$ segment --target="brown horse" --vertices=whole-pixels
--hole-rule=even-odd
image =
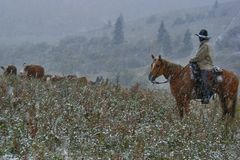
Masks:
[[[35,65],[31,64],[32,65],[26,65],[24,68],[24,75],[28,75],[26,76],[33,78],[38,78],[40,79],[44,77],[44,69],[43,67],[39,65]]]
[[[172,63],[164,59],[163,60],[159,54],[159,57],[154,57],[152,54],[153,62],[151,65],[151,70],[149,76],[149,81],[154,82],[156,78],[162,75],[169,80],[171,92],[175,98],[181,119],[185,114],[189,113],[189,109],[190,101],[192,98],[193,89],[196,84],[195,80],[191,76],[191,69],[188,64],[186,67]],[[238,89],[239,81],[236,75],[232,72],[223,69],[222,74],[222,81],[215,84],[212,88],[214,92],[218,94],[220,101],[223,113],[222,118],[224,118],[228,114],[234,117],[235,113],[235,109],[237,101]]]

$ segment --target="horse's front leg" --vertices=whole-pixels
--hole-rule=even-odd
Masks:
[[[179,113],[181,118],[183,118],[185,112],[185,114],[188,114],[190,111],[190,97],[186,95],[184,96],[180,96],[176,98],[176,102]]]
[[[189,114],[190,110],[190,95],[185,95],[183,98],[183,103],[185,114]]]
[[[179,96],[179,97],[176,98],[176,104],[179,112],[180,118],[183,118],[184,117],[184,113],[185,109],[183,98]]]
[[[221,104],[222,112],[222,120],[224,120],[226,115],[228,112],[226,99],[223,95],[219,95]]]

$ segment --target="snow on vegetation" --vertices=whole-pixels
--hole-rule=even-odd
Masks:
[[[240,146],[240,138],[239,119],[221,121],[221,109],[218,104],[217,99],[208,106],[201,105],[197,102],[193,101],[191,105],[191,110],[190,114],[181,120],[176,109],[174,100],[171,95],[164,91],[156,90],[144,90],[138,84],[129,89],[122,88],[114,85],[83,85],[75,81],[61,81],[52,83],[48,83],[36,80],[22,80],[16,77],[0,77],[0,159],[101,159],[235,159],[240,156],[239,150]],[[13,88],[13,94],[9,95],[6,90],[10,84]]]

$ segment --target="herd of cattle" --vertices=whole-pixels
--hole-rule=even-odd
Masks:
[[[88,81],[86,77],[78,77],[75,75],[62,76],[56,75],[47,75],[46,76],[44,67],[43,67],[39,65],[35,65],[31,64],[32,65],[25,65],[24,63],[24,67],[23,72],[20,72],[19,76],[22,77],[32,78],[36,78],[45,81],[51,81],[53,82],[61,80],[78,80],[80,83],[85,84],[99,84],[103,83],[104,80],[102,76],[97,77],[96,81],[95,82],[91,81]],[[1,66],[2,71],[3,69],[3,74],[4,76],[17,75],[17,67],[13,65],[6,66],[8,67]]]
[[[41,79],[44,78],[45,74],[44,73],[44,68],[42,66],[38,65],[24,65],[24,69],[22,74],[21,72],[20,75],[24,76],[24,75],[28,77],[37,78]],[[10,65],[5,68],[4,66],[1,66],[1,69],[5,72],[3,73],[5,76],[12,75],[17,75],[17,67],[13,65]]]

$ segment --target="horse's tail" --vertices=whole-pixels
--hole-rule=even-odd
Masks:
[[[229,105],[231,106],[227,106],[228,110],[228,112],[233,119],[235,116],[236,109],[238,97],[239,81],[238,77],[234,74],[233,73],[231,80],[231,85],[229,86],[232,86],[228,89],[230,89],[229,92],[233,95],[229,97],[230,102]]]

